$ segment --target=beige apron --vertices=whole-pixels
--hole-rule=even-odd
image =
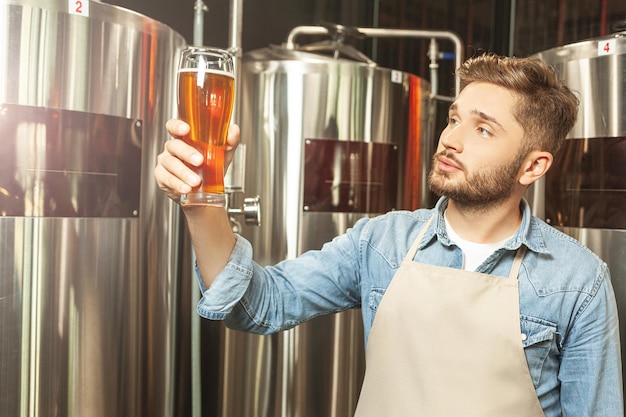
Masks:
[[[413,262],[419,244],[432,220],[420,232],[390,284],[378,308],[368,342],[365,377],[355,417],[544,417],[531,378],[522,345],[517,277],[524,253],[523,245],[518,251],[508,278]]]

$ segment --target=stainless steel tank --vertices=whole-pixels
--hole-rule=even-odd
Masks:
[[[424,183],[435,140],[429,115],[429,83],[414,75],[340,57],[272,46],[244,54],[242,62],[240,124],[247,155],[245,193],[262,197],[261,227],[240,225],[239,231],[253,243],[256,261],[262,264],[273,264],[283,259],[293,258],[310,249],[318,249],[325,242],[342,233],[360,217],[373,216],[395,209],[412,209],[432,204]],[[360,311],[348,311],[315,319],[286,332],[270,336],[258,336],[229,331],[224,331],[220,378],[211,382],[219,392],[219,416],[352,416],[359,393],[364,369],[364,344]]]
[[[184,378],[177,378],[181,356],[189,348],[178,344],[185,336],[184,326],[176,327],[184,286],[178,278],[178,212],[156,188],[151,172],[165,138],[164,121],[174,115],[174,78],[177,53],[185,45],[182,36],[160,23],[130,11],[103,3],[56,0],[0,0],[0,221],[0,416],[170,416],[178,405],[176,396],[190,387]]]
[[[622,351],[626,353],[626,150],[626,31],[609,36],[587,40],[542,52],[537,55],[555,67],[567,84],[578,96],[581,102],[578,120],[544,181],[536,187],[532,196],[535,212],[549,222],[585,244],[607,262],[611,271],[612,281],[616,294],[619,312]]]

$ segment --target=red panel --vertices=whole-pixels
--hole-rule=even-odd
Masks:
[[[398,186],[398,153],[397,146],[389,144],[317,139],[309,139],[305,141],[304,188],[304,209],[308,211],[382,213],[397,208]]]

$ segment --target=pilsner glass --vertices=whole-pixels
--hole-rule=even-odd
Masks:
[[[204,155],[204,163],[195,170],[202,179],[201,185],[190,193],[182,195],[180,201],[182,205],[194,205],[225,206],[226,201],[224,191],[224,154],[227,135],[233,108],[234,96],[234,68],[232,55],[225,50],[207,47],[189,47],[182,52],[178,70],[178,79],[177,98],[179,118],[189,124],[191,132],[183,139]]]

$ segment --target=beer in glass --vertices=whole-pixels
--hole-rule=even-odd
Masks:
[[[206,47],[189,47],[182,52],[178,72],[177,98],[179,118],[189,124],[191,132],[183,139],[204,155],[204,163],[195,170],[202,179],[201,185],[188,194],[182,195],[180,201],[182,205],[194,205],[225,206],[226,201],[224,191],[224,154],[227,135],[233,108],[234,96],[234,68],[232,55],[225,50]]]

